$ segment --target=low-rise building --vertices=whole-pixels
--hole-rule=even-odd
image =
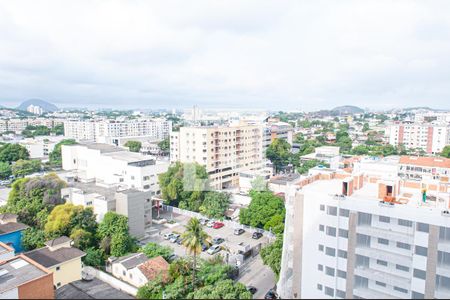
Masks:
[[[49,155],[54,149],[57,144],[65,138],[62,136],[39,136],[32,138],[27,138],[20,141],[19,144],[25,147],[28,151],[31,159],[48,159]]]
[[[399,161],[398,170],[398,175],[402,178],[411,180],[420,181],[426,179],[434,179],[441,180],[447,182],[449,181],[450,173],[450,159],[445,158],[441,157],[428,157],[406,156],[402,156]]]
[[[53,273],[53,284],[55,289],[63,286],[71,282],[81,279],[82,265],[81,258],[85,256],[84,252],[72,246],[73,241],[67,237],[63,236],[46,242],[46,247],[41,248],[24,253],[25,256],[45,267]]]
[[[2,242],[0,242],[0,261],[7,260],[15,256],[15,253],[14,248],[13,248]]]
[[[0,299],[54,299],[53,274],[47,269],[34,261],[23,255],[19,255],[4,261],[0,261]]]
[[[3,213],[5,214],[0,214],[0,241],[13,248],[14,248],[15,252],[19,253],[23,251],[22,242],[22,231],[29,227],[27,225],[19,222],[17,222],[17,215],[8,213]]]

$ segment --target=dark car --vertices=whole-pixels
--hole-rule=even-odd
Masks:
[[[202,250],[203,252],[207,250],[208,249],[210,248],[205,244],[203,243],[201,247],[202,247]]]
[[[246,231],[244,229],[240,228],[234,230],[234,235],[240,235],[244,233]]]
[[[254,239],[258,239],[262,237],[263,235],[263,234],[259,232],[255,232],[252,234],[252,238]]]
[[[177,238],[176,241],[177,244],[180,245],[182,244],[183,240],[181,237],[181,236]]]
[[[276,292],[272,289],[270,289],[266,294],[264,298],[265,299],[277,299],[277,297],[278,297]]]
[[[213,244],[220,244],[224,242],[224,239],[220,237],[215,237],[212,241]]]
[[[248,291],[253,295],[257,292],[257,288],[253,286],[248,286],[247,288],[247,292]]]

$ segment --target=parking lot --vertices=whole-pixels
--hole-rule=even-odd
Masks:
[[[239,235],[234,235],[234,229],[224,225],[222,228],[216,229],[205,226],[203,226],[204,230],[211,238],[211,240],[217,237],[223,238],[225,240],[220,245],[223,250],[213,255],[221,255],[226,259],[228,254],[236,252],[236,249],[241,248],[238,244],[248,245],[248,248],[257,248],[266,245],[269,241],[267,237],[263,236],[257,240],[252,238],[253,231],[246,230],[245,232]],[[174,213],[173,214],[165,213],[167,214],[162,213],[161,217],[169,220],[173,219],[176,222],[173,227],[169,228],[170,224],[157,224],[153,223],[151,230],[147,232],[148,237],[140,242],[146,243],[151,242],[155,242],[161,245],[169,246],[173,249],[175,254],[181,257],[187,255],[185,247],[172,242],[169,240],[164,239],[164,235],[170,233],[175,233],[182,234],[185,230],[185,226],[191,217]],[[209,259],[213,256],[204,251],[200,256],[205,259]]]

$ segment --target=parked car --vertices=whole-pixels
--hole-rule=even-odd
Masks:
[[[209,227],[213,227],[215,222],[214,220],[211,220],[207,222],[206,226]]]
[[[224,239],[220,237],[215,237],[212,241],[212,243],[216,245],[220,244],[224,242]]]
[[[167,233],[166,234],[165,233],[163,237],[165,240],[169,240],[173,235],[173,233]]]
[[[205,244],[203,242],[202,244],[201,248],[202,246],[202,250],[203,252],[207,250],[208,250],[209,247]]]
[[[253,286],[248,286],[247,288],[247,292],[248,291],[253,295],[257,292],[257,288]]]
[[[180,238],[180,235],[178,234],[172,234],[172,236],[170,238],[170,242],[175,243],[176,243],[178,238]]]
[[[270,289],[266,294],[264,298],[265,299],[277,299],[278,297],[277,293],[272,289]]]
[[[212,255],[219,252],[221,249],[220,245],[214,245],[210,247],[207,251],[208,254]]]
[[[174,260],[178,259],[178,256],[175,254],[173,254],[168,257],[168,261],[171,262],[176,261]]]
[[[202,218],[202,219],[199,220],[201,225],[205,225],[203,226],[208,225],[206,224],[210,221],[207,219]]]
[[[262,237],[263,235],[263,234],[259,232],[255,232],[252,234],[252,238],[254,239],[258,239]]]
[[[244,233],[245,231],[245,230],[241,228],[238,228],[234,230],[234,235],[240,235]]]
[[[181,236],[177,238],[176,243],[179,245],[181,245],[183,241],[183,238],[182,240]]]
[[[220,222],[215,222],[213,226],[214,229],[218,229],[224,226],[224,223]]]

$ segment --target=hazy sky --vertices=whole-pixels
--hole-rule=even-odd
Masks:
[[[277,109],[324,109],[345,104],[374,108],[428,105],[437,108],[450,108],[450,1],[382,1],[285,1],[281,0],[197,1],[62,1],[10,1],[0,1],[0,105],[13,105],[30,98],[41,98],[61,106],[166,108],[189,107],[196,104],[202,107],[231,107]]]

